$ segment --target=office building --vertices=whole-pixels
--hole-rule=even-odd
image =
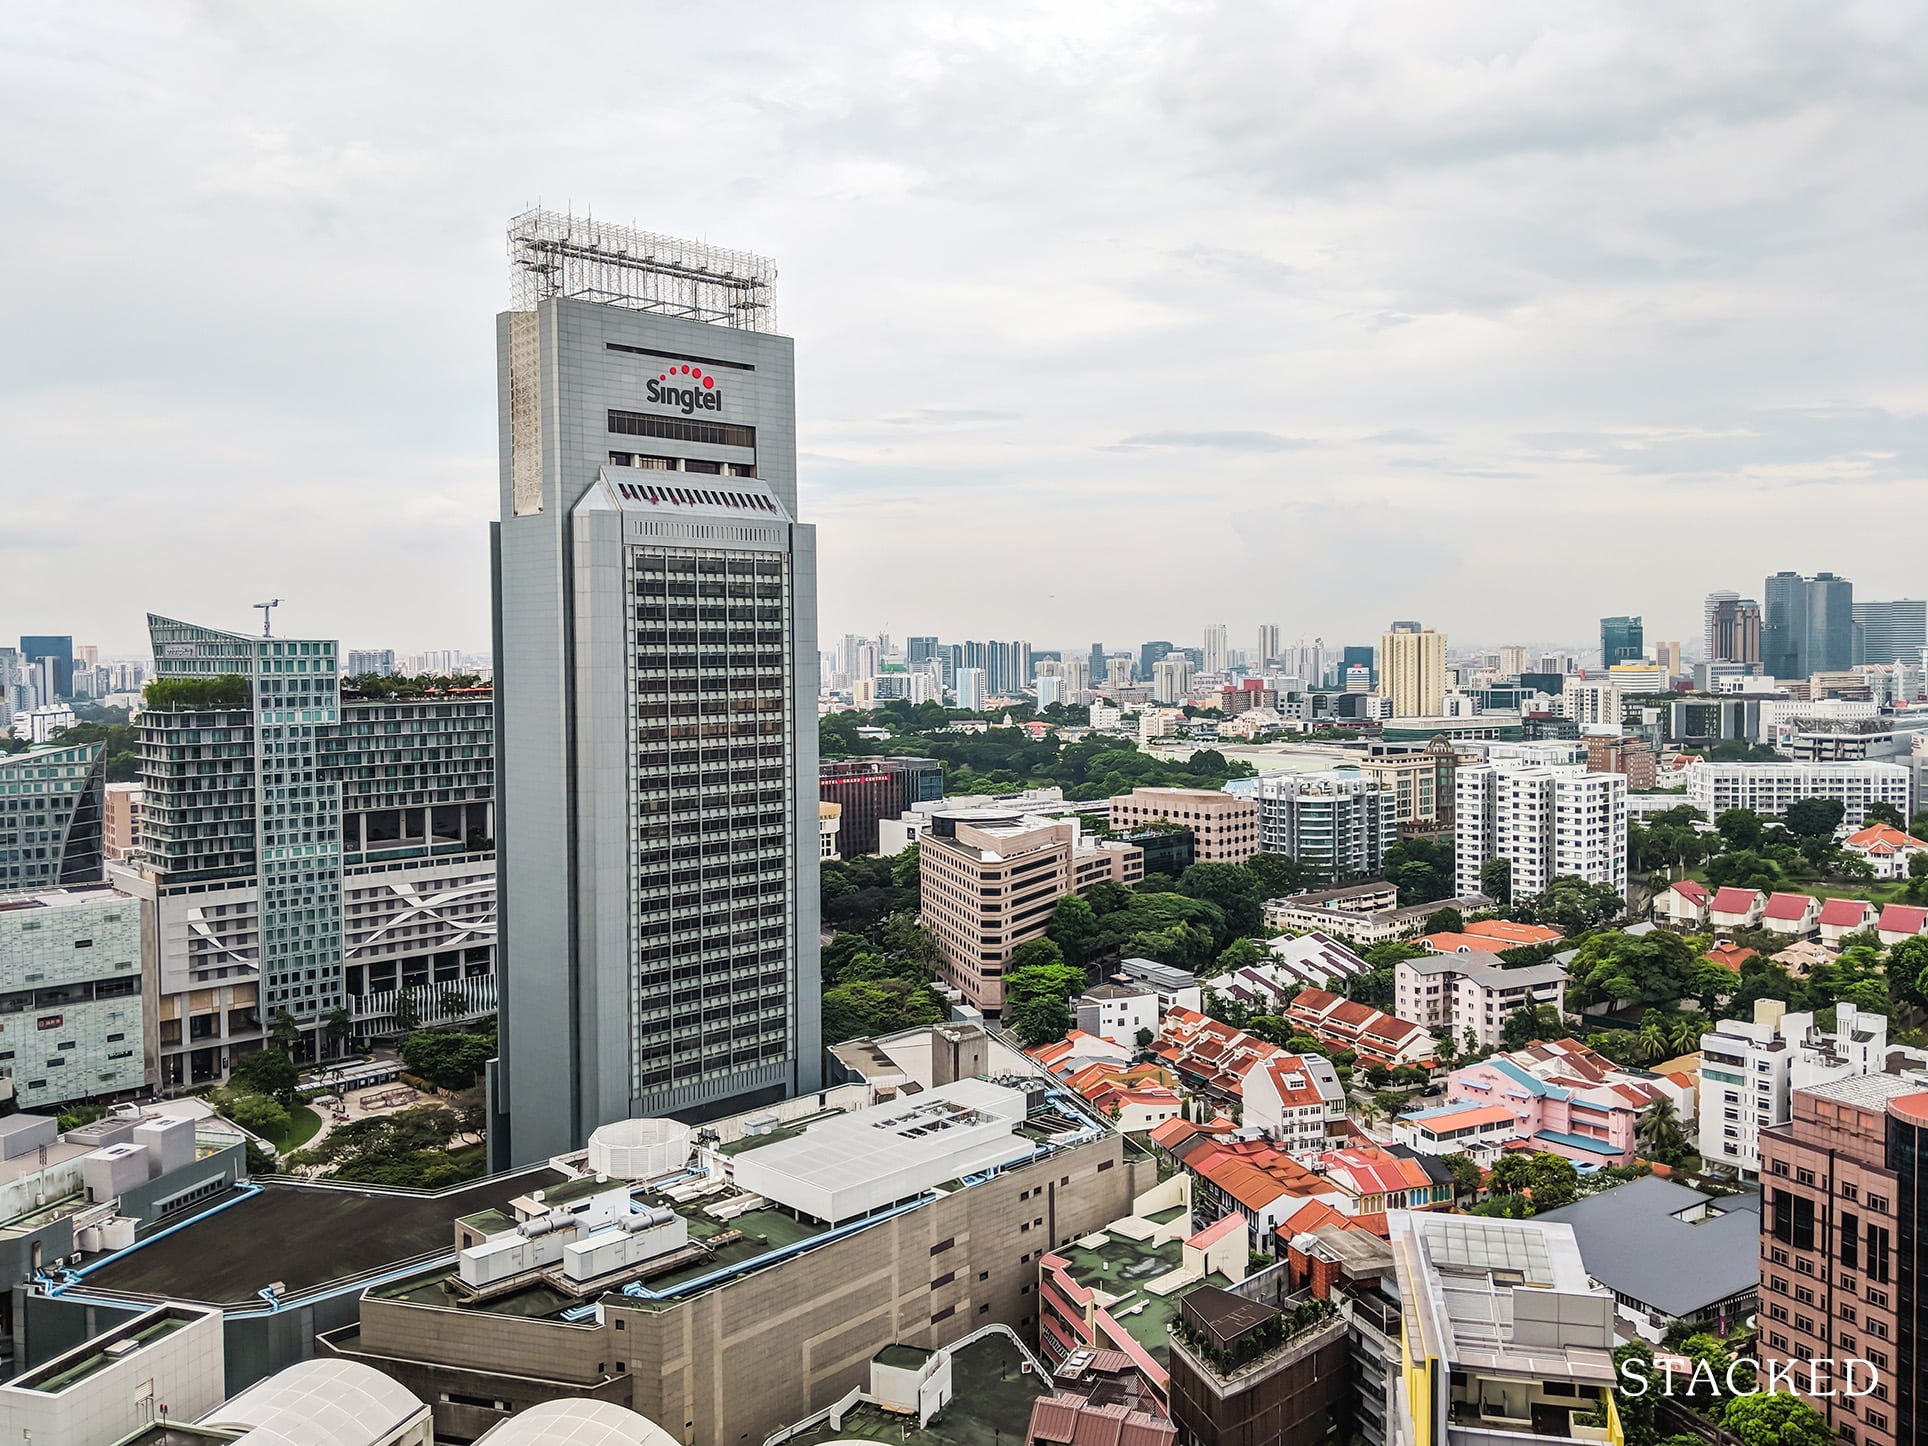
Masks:
[[[347,652],[344,670],[347,676],[353,678],[370,675],[391,676],[396,672],[396,657],[393,649],[351,650]]]
[[[1637,616],[1618,616],[1600,619],[1602,666],[1609,668],[1618,663],[1638,662],[1646,657],[1642,619]]]
[[[1230,658],[1227,625],[1222,623],[1206,624],[1203,637],[1200,671],[1209,675],[1221,674],[1230,667]]]
[[[1681,643],[1677,641],[1656,641],[1653,646],[1653,654],[1656,665],[1668,679],[1683,675],[1683,656]]]
[[[1441,715],[1446,688],[1446,635],[1429,628],[1422,629],[1415,623],[1396,623],[1379,639],[1379,695],[1390,700],[1394,718],[1432,717]]]
[[[1153,665],[1151,676],[1153,702],[1169,705],[1179,703],[1192,691],[1194,672],[1192,662],[1181,654],[1162,658]]]
[[[1730,808],[1742,808],[1777,818],[1793,803],[1806,798],[1840,799],[1844,806],[1844,823],[1854,830],[1864,825],[1868,805],[1886,801],[1905,818],[1911,817],[1911,771],[1904,764],[1879,761],[1768,763],[1715,763],[1700,759],[1686,768],[1687,801],[1711,820]]]
[[[1763,666],[1769,675],[1779,679],[1804,679],[1817,672],[1845,671],[1855,663],[1852,582],[1825,571],[1809,579],[1785,570],[1768,578],[1765,583],[1761,649]]]
[[[1127,794],[1110,799],[1108,819],[1113,830],[1127,831],[1142,830],[1155,823],[1175,824],[1193,836],[1196,861],[1241,863],[1259,851],[1259,804],[1254,800],[1215,790],[1171,788],[1138,788]]]
[[[1855,632],[1855,664],[1888,664],[1900,662],[1921,666],[1924,647],[1928,647],[1928,600],[1909,600],[1853,602],[1852,609]]]
[[[1517,1434],[1547,1443],[1621,1438],[1614,1400],[1615,1298],[1592,1284],[1569,1224],[1398,1211],[1387,1217],[1403,1322],[1386,1434],[1387,1446],[1425,1446],[1457,1440],[1494,1440]],[[1604,1427],[1586,1424],[1597,1415]]]
[[[402,690],[374,698],[342,690],[333,640],[251,637],[149,615],[158,674],[139,719],[142,765],[140,846],[111,872],[116,887],[143,900],[149,911],[150,968],[159,998],[159,1082],[165,1089],[219,1081],[282,1010],[302,1033],[295,1052],[304,1061],[343,1050],[348,1037],[395,1031],[398,1010],[435,1023],[477,1018],[496,1009],[494,712],[490,689]]]
[[[842,814],[837,836],[838,856],[847,859],[879,853],[879,820],[891,819],[943,798],[943,767],[934,759],[910,757],[870,757],[821,761],[819,768],[819,802],[839,805]]]
[[[1258,628],[1258,641],[1254,662],[1257,667],[1263,668],[1281,656],[1281,630],[1277,624],[1261,624]]]
[[[1263,775],[1258,784],[1260,848],[1296,859],[1310,877],[1336,881],[1379,874],[1387,847],[1396,839],[1395,800],[1394,792],[1376,780],[1340,771],[1303,773],[1286,772]]]
[[[104,753],[100,744],[48,746],[0,757],[0,893],[99,882],[102,868],[102,816],[104,804]]]
[[[1709,619],[1708,661],[1748,664],[1762,663],[1762,610],[1757,602],[1729,596],[1714,603]]]
[[[579,1145],[599,1123],[640,1115],[735,1108],[813,1088],[818,1076],[818,816],[808,783],[817,773],[815,531],[797,520],[793,343],[774,329],[774,267],[766,259],[547,212],[529,212],[511,225],[512,309],[497,319],[502,452],[494,604],[504,843],[499,862],[505,960],[502,1055],[494,1076],[497,1159],[538,1160]]]
[[[9,1095],[25,1110],[50,1109],[69,1102],[141,1091],[147,1082],[148,1026],[142,998],[141,910],[138,902],[101,885],[84,890],[49,890],[8,897],[0,906],[0,1076],[10,1081]]]
[[[1619,774],[1590,772],[1583,764],[1549,764],[1520,759],[1461,766],[1456,773],[1455,834],[1456,891],[1463,894],[1479,893],[1481,867],[1488,859],[1503,858],[1511,865],[1510,887],[1513,898],[1535,897],[1561,876],[1610,885],[1624,897],[1628,882],[1627,779]]]
[[[1702,656],[1705,661],[1719,659],[1716,643],[1716,616],[1723,604],[1739,602],[1739,594],[1729,589],[1718,589],[1708,593],[1704,599],[1703,614]]]
[[[1004,968],[1016,946],[1043,935],[1058,900],[1102,880],[1132,885],[1144,877],[1144,852],[1121,841],[1094,841],[1084,836],[1076,821],[1046,818],[1015,809],[986,808],[936,813],[920,844],[920,913],[938,944],[940,980],[963,993],[973,1006],[993,1014],[1002,1009]]]
[[[1928,1075],[1914,1069],[1848,1076],[1793,1090],[1789,1120],[1760,1132],[1763,1199],[1760,1243],[1759,1358],[1764,1376],[1775,1369],[1823,1415],[1837,1440],[1861,1446],[1911,1446],[1923,1440],[1925,1395],[1923,1262],[1918,1244],[1928,1220],[1922,1161],[1928,1157]],[[1849,1378],[1843,1361],[1864,1361]]]
[[[30,671],[39,670],[43,679],[39,703],[48,704],[73,696],[73,681],[75,656],[74,641],[71,635],[25,635],[20,638],[20,654],[25,667]]]
[[[1141,644],[1138,657],[1137,676],[1143,679],[1151,679],[1154,675],[1154,669],[1158,661],[1171,655],[1177,651],[1174,644],[1167,640],[1156,640]]]
[[[935,636],[926,636],[907,637],[905,659],[907,666],[914,670],[920,665],[937,658],[939,650],[939,639]]]

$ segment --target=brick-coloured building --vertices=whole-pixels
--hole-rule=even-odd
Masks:
[[[1130,844],[1085,839],[1076,821],[1053,820],[1001,810],[962,810],[936,814],[921,845],[920,906],[923,921],[937,940],[940,977],[964,993],[976,1007],[995,1014],[1002,1008],[1004,968],[1017,945],[1042,936],[1058,900],[1104,879],[1129,885],[1144,878],[1144,853]]]
[[[1584,739],[1590,772],[1620,774],[1626,778],[1628,789],[1633,792],[1646,792],[1656,787],[1658,764],[1657,751],[1651,741],[1631,736],[1591,736]]]
[[[1168,788],[1139,788],[1110,800],[1110,826],[1116,830],[1136,829],[1160,820],[1184,826],[1194,834],[1196,861],[1241,863],[1259,851],[1259,808],[1256,801],[1215,790]]]
[[[877,853],[879,819],[896,816],[900,809],[901,786],[898,780],[885,772],[864,766],[824,763],[819,776],[819,802],[836,805],[840,809],[839,824],[835,839],[835,856],[846,859]]]
[[[1857,1398],[1845,1396],[1837,1371],[1834,1396],[1809,1396],[1841,1440],[1854,1446],[1910,1446],[1922,1440],[1920,1345],[1923,1309],[1918,1248],[1923,1140],[1928,1134],[1928,1080],[1892,1074],[1868,1074],[1794,1091],[1791,1121],[1761,1131],[1763,1202],[1758,1356],[1763,1364],[1864,1359],[1876,1374],[1873,1391]],[[1809,1368],[1800,1364],[1795,1384],[1807,1385]]]

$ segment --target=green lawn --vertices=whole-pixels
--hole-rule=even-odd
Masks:
[[[1803,893],[1819,898],[1835,897],[1868,900],[1875,903],[1905,902],[1906,880],[1825,882],[1816,880],[1789,880],[1778,887],[1784,892]],[[1704,869],[1693,869],[1686,875],[1703,884],[1707,882]],[[1663,878],[1657,876],[1650,882],[1656,893],[1667,886]]]
[[[318,1134],[323,1124],[322,1116],[313,1108],[302,1106],[291,1112],[289,1126],[279,1134],[265,1136],[279,1153],[284,1154],[301,1148]]]

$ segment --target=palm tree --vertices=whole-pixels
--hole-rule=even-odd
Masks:
[[[1691,1013],[1684,1013],[1676,1016],[1671,1025],[1670,1034],[1670,1045],[1677,1054],[1686,1054],[1698,1049],[1700,1039],[1705,1030],[1705,1021],[1702,1016]]]
[[[1650,1061],[1659,1059],[1665,1054],[1668,1046],[1668,1032],[1658,1011],[1649,1011],[1637,1032],[1635,1041],[1643,1059]]]
[[[1686,1153],[1687,1142],[1675,1108],[1670,1099],[1663,1097],[1654,1101],[1641,1115],[1638,1133],[1649,1156],[1664,1163],[1673,1163]]]

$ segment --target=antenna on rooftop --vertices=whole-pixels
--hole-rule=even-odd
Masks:
[[[271,637],[270,622],[272,609],[280,605],[281,600],[277,598],[266,602],[257,603],[252,606],[263,612],[263,638]]]

